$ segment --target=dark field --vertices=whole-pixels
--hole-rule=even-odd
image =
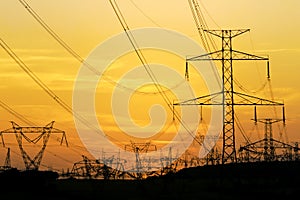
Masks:
[[[54,172],[44,171],[19,171],[14,169],[0,173],[1,187],[1,199],[14,199],[18,198],[31,199],[131,199],[225,199],[270,199],[275,198],[292,199],[298,199],[300,188],[299,180],[300,176],[300,161],[290,161],[288,162],[268,162],[231,164],[199,167],[184,169],[174,174],[170,174],[162,177],[154,177],[143,180],[117,180],[73,179],[58,179],[58,175]]]

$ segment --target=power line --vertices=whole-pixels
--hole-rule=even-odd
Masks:
[[[216,22],[210,14],[206,8],[202,1],[199,1],[201,5],[202,8],[204,9],[208,16],[217,27],[218,29],[222,29],[221,28]]]
[[[137,43],[134,38],[124,17],[115,0],[110,0],[110,3],[126,35],[135,51],[138,58],[142,64],[147,73],[153,82],[155,86],[159,93],[160,94],[170,110],[174,112],[174,117],[178,120],[183,127],[193,138],[195,140],[200,144],[202,143],[197,139],[197,138],[193,136],[192,132],[187,126],[180,118],[179,114],[173,109],[172,102],[168,97],[162,90],[161,86],[155,76],[155,75],[149,66],[146,59],[141,51],[138,46]]]
[[[35,123],[27,119],[23,116],[15,111],[9,106],[7,104],[0,100],[0,106],[5,109],[5,110],[11,114],[16,117],[23,122],[29,125],[35,125]]]
[[[135,48],[135,51],[139,57],[139,58],[145,68],[151,79],[152,79],[155,86],[158,90],[156,93],[142,92],[134,90],[134,92],[144,94],[155,94],[160,93],[163,97],[170,109],[172,109],[172,103],[164,93],[165,93],[184,83],[185,82],[182,82],[178,84],[174,87],[170,89],[164,90],[162,88],[158,83],[153,73],[149,67],[147,63],[146,65],[145,59],[142,53],[138,50],[136,42],[135,42],[133,37],[130,32],[126,31],[126,29],[130,30],[129,29],[124,18],[117,5],[116,6],[115,12],[119,13],[120,16],[118,16],[119,20],[121,23],[125,32],[130,40],[130,41]],[[30,6],[25,0],[19,0],[19,1],[26,9],[51,36],[64,48],[74,57],[85,66],[87,67],[93,72],[97,75],[98,75],[102,74],[96,69],[88,63],[78,54],[52,30],[45,22]],[[104,76],[104,79],[111,83],[115,85],[124,89],[128,89],[132,91],[133,90],[112,80]],[[181,122],[186,130],[191,134],[187,126],[182,123],[184,122]],[[179,118],[178,115],[177,118]]]
[[[163,27],[156,22],[148,15],[135,3],[133,2],[135,1],[131,0],[130,1],[134,6],[138,11],[139,9],[140,14],[141,13],[149,20],[154,24],[159,27]]]
[[[113,85],[123,89],[126,90],[133,91],[136,93],[145,94],[157,94],[157,91],[156,93],[148,92],[144,92],[130,88],[115,81],[99,71],[95,67],[91,65],[87,62],[62,39],[45,21],[39,16],[37,12],[34,11],[28,3],[24,0],[19,0],[19,1],[30,14],[53,38],[69,53],[78,61],[81,63],[95,74],[95,75],[99,76],[101,75],[103,79],[104,80]],[[184,83],[182,82],[174,86],[173,88],[179,87],[179,86]],[[167,92],[171,90],[172,89],[167,89],[163,92]]]
[[[28,119],[24,116],[13,109],[7,104],[0,100],[0,106],[23,122],[28,125],[32,126],[36,126],[36,123],[35,123]],[[73,144],[69,142],[69,146],[71,144],[72,146],[83,149],[86,151],[87,150],[83,147],[78,146],[80,145],[74,144]],[[58,140],[60,140],[60,138],[58,136],[54,135],[53,136]],[[77,153],[81,155],[81,153],[79,153],[79,152],[72,149],[70,149]],[[49,146],[48,144],[47,146]]]
[[[245,87],[235,78],[233,79],[235,80],[233,80],[240,89],[245,92],[255,94],[261,91],[263,91],[266,86],[268,82],[268,80],[267,80],[258,88],[254,90],[250,90]]]
[[[12,108],[2,101],[0,101],[0,106],[2,107],[10,113],[14,115],[16,117],[25,123],[29,125],[36,125],[35,123],[29,120],[19,113],[12,109]],[[45,150],[45,151],[59,158],[64,161],[70,163],[74,163],[69,160],[50,151],[46,149]],[[71,148],[69,148],[73,151],[78,154],[82,155],[82,153],[80,153],[77,151]],[[79,147],[79,146],[74,144],[75,147]],[[54,136],[59,139],[58,136]],[[87,150],[85,148],[81,148],[83,149]],[[41,164],[41,165],[46,166],[46,165]],[[13,152],[17,154],[19,153]],[[14,145],[12,144],[11,144],[9,145]],[[18,146],[17,144],[16,146]],[[49,146],[48,144],[47,146]],[[21,156],[20,154],[19,156]]]
[[[97,131],[99,134],[99,130],[89,124],[90,123],[72,110],[72,108],[56,95],[47,85],[43,83],[41,79],[33,73],[30,69],[14,52],[4,41],[3,39],[0,39],[0,45],[8,54],[18,65],[20,67],[26,72],[26,74],[30,76],[33,80],[39,86],[53,99],[60,105],[68,112],[72,114],[88,127],[93,129]],[[25,119],[19,116],[20,119],[24,122],[28,124],[34,124],[29,122]],[[113,138],[108,135],[103,136],[101,133],[101,136],[105,137],[109,137],[114,140],[119,141],[115,138]],[[11,110],[9,111],[13,113],[17,116],[18,116],[16,113]],[[9,110],[7,106],[6,108],[8,110]],[[4,103],[3,106],[4,108]]]
[[[76,112],[66,103],[55,94],[46,84],[42,82],[40,78],[33,73],[29,68],[13,51],[0,37],[0,45],[8,54],[18,65],[20,67],[24,70],[26,74],[30,76],[31,79],[39,86],[54,100],[68,112],[83,123],[86,127],[90,128],[100,135],[105,138],[114,139],[112,140],[117,141],[119,140],[108,135],[103,135],[99,129],[92,124],[91,123]]]
[[[211,46],[215,51],[217,48],[215,42],[213,38],[210,34],[208,34],[203,30],[209,30],[209,29],[204,16],[198,3],[196,0],[189,0],[189,5],[191,9],[194,20],[195,21],[198,32],[201,39],[201,41],[207,51],[211,52]]]
[[[245,131],[244,128],[243,128],[241,123],[237,115],[235,113],[235,118],[237,123],[236,123],[238,128],[239,128],[240,131],[244,139],[247,143],[250,143],[250,140],[248,136],[247,136]]]
[[[204,30],[209,30],[209,28],[206,22],[205,18],[197,1],[195,0],[188,0],[188,1],[192,14],[194,20],[201,40],[202,45],[203,45],[205,50],[212,53],[211,48],[213,48],[215,52],[217,48],[214,39],[211,34],[209,34]],[[213,70],[215,77],[218,77],[217,71]],[[186,75],[188,78],[188,66],[187,64],[186,71]],[[217,78],[219,86],[221,87],[221,83],[220,82]],[[212,69],[214,67],[212,63],[210,63]]]

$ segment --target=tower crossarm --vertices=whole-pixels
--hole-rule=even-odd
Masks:
[[[131,141],[131,144],[129,144],[125,145],[125,151],[131,151],[137,153],[146,153],[150,150],[151,151],[155,151],[157,150],[156,145],[154,145],[149,142],[143,143],[138,143]]]
[[[282,106],[285,104],[282,102],[280,102],[266,99],[254,96],[241,93],[233,91],[233,96],[234,94],[235,100],[234,105],[246,106],[250,105],[265,106],[263,105],[272,106]],[[213,93],[215,94],[204,95],[196,98],[183,101],[176,102],[175,101],[173,105],[178,106],[178,105],[182,106],[189,105],[223,105],[221,96],[223,92]]]
[[[236,98],[235,99],[234,105],[259,105],[264,106],[262,105],[273,106],[282,106],[285,104],[282,102],[280,102],[266,99],[245,94],[237,92],[234,91],[233,93]]]
[[[251,30],[249,29],[241,29],[233,30],[235,29],[225,30],[208,30],[206,29],[202,31],[207,32],[211,34],[220,38],[233,38],[237,36],[247,32]],[[225,32],[226,34],[223,33]]]
[[[265,149],[265,143],[266,139],[262,139],[255,142],[240,147],[239,151],[241,151],[245,150],[257,153],[256,149]],[[272,138],[269,140],[273,142],[273,147],[276,148],[281,148],[286,149],[288,147],[292,149],[295,149],[300,150],[300,148],[296,147],[286,143],[279,141],[275,139]]]
[[[48,134],[48,133],[55,134],[62,134],[62,136],[60,140],[60,145],[62,145],[64,141],[67,147],[68,145],[68,144],[65,131],[58,129],[53,127],[54,121],[51,122],[45,126],[20,126],[16,123],[12,121],[11,120],[12,128],[7,129],[2,131],[0,131],[2,146],[5,147],[5,144],[3,135],[6,134],[15,134],[17,133],[27,141],[27,142],[35,144],[39,142],[41,138],[42,138]],[[27,136],[29,134],[38,134],[36,137],[32,138],[31,138]]]
[[[247,53],[241,51],[233,50],[232,51],[232,60],[269,60],[269,58],[267,57],[260,56]]]
[[[261,148],[265,147],[264,146],[264,143],[265,139],[261,139],[261,140],[256,141],[252,143],[249,143],[244,146],[242,146],[240,147],[240,151],[245,150],[245,149],[249,151],[251,149],[253,149],[254,152],[254,149]]]
[[[258,151],[254,145],[250,144],[245,146],[240,147],[239,152],[246,151],[256,154],[263,155],[263,152]]]
[[[187,61],[203,61],[218,60],[222,60],[222,50],[218,50],[218,51],[213,52],[201,55],[188,57],[186,60]]]
[[[277,148],[281,148],[286,149],[288,147],[292,149],[295,149],[295,147],[291,145],[275,139],[271,138],[270,140],[272,140],[273,144],[274,147]],[[299,151],[299,148],[298,149]]]
[[[176,102],[175,101],[173,105],[176,106],[181,105],[179,106],[192,105],[223,105],[222,100],[222,92],[217,92],[219,93],[215,93],[198,97],[196,98],[183,101]]]
[[[221,61],[224,59],[222,55],[231,53],[232,57],[231,56],[231,60],[264,60],[268,61],[269,59],[268,57],[260,56],[247,53],[241,51],[225,49],[223,51],[221,50],[197,56],[188,57],[186,60],[187,61],[208,61],[210,60]]]
[[[26,169],[31,169],[38,170],[45,150],[50,136],[53,133],[62,133],[61,144],[65,140],[67,147],[68,145],[65,133],[64,131],[54,128],[53,127],[54,121],[50,122],[50,123],[43,127],[33,126],[20,126],[16,123],[12,121],[11,120],[12,128],[1,131],[0,133],[2,141],[2,145],[5,146],[3,136],[4,133],[13,134],[15,135],[21,154],[25,165]],[[41,139],[42,141],[42,146],[38,153],[32,159],[29,155],[24,149],[22,140],[23,138],[29,143],[37,144]],[[38,135],[32,138],[28,136],[29,134],[36,135]]]

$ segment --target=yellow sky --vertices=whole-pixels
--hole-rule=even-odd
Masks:
[[[270,59],[272,92],[275,99],[284,99],[287,122],[286,130],[290,141],[300,140],[298,133],[300,118],[298,102],[300,98],[300,83],[298,79],[300,58],[300,20],[300,2],[296,0],[235,1],[205,0],[200,2],[209,27],[213,29],[238,29],[250,28],[250,32],[238,37],[233,41],[234,48],[246,52],[262,55],[268,55]],[[72,97],[75,80],[82,64],[56,42],[17,0],[2,0],[0,16],[1,32],[0,36],[39,78],[59,97],[70,106],[72,106]],[[108,0],[73,0],[51,1],[27,0],[31,7],[78,55],[85,59],[102,42],[123,31],[121,26]],[[66,131],[67,136],[71,143],[81,146],[72,115],[59,105],[51,98],[1,49],[0,54],[1,71],[0,76],[1,100],[14,110],[39,126],[44,126],[54,119],[55,127]],[[199,36],[187,0],[166,0],[162,1],[136,0],[123,0],[117,2],[127,23],[131,29],[147,27],[159,27],[174,30],[200,42]],[[258,62],[238,64],[234,71],[236,80],[249,90],[254,91],[266,82],[266,66]],[[72,167],[72,163],[81,159],[81,154],[87,153],[81,147],[71,150],[55,146],[49,146],[49,152],[45,152],[44,164],[56,168]],[[149,95],[143,96],[136,95],[132,97],[130,106],[131,114],[135,123],[144,127],[149,121],[148,110],[153,102],[163,103],[161,99]],[[96,100],[97,115],[107,115],[112,112],[109,109],[109,99],[102,96],[108,97],[112,91],[114,85],[107,85],[103,88],[100,81],[97,91]],[[138,64],[129,56],[117,60],[114,66],[105,72],[107,76],[117,80],[121,75],[132,68],[131,64]],[[253,123],[250,119],[253,117],[253,108],[237,108],[237,113],[247,133],[252,137]],[[184,75],[184,62],[178,58],[178,65],[166,55],[165,59],[156,55],[152,57],[145,52],[149,59],[156,62],[172,65],[177,72]],[[11,127],[9,121],[14,121],[21,125],[26,125],[4,109],[0,107],[0,131]],[[193,87],[202,88],[196,92],[197,96],[206,94],[207,90],[198,84],[199,76],[191,70],[191,83]],[[23,166],[16,143],[12,138],[11,143],[15,150],[12,159],[12,163],[22,168]],[[263,91],[251,95],[267,98],[271,98],[270,88],[267,83]],[[110,116],[104,129],[110,134],[116,134],[111,124],[115,123]],[[152,138],[161,141],[171,137],[173,129],[168,129],[170,134],[163,139],[161,134]],[[165,105],[167,121],[171,121],[171,112]],[[4,161],[6,149],[0,149],[1,157],[0,162]],[[277,117],[281,117],[281,110],[277,110]],[[208,123],[210,114],[204,114]],[[171,81],[173,77],[165,77]],[[258,115],[265,111],[259,110]],[[65,158],[67,162],[57,156]],[[276,117],[273,112],[271,117]],[[241,88],[235,86],[238,91]]]

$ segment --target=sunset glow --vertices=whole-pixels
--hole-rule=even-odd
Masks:
[[[31,71],[28,72],[13,60],[2,47],[0,51],[1,83],[0,131],[11,128],[11,120],[22,126],[44,126],[54,120],[55,128],[65,131],[70,146],[60,145],[61,134],[51,136],[43,158],[41,168],[47,169],[66,170],[72,168],[73,163],[82,159],[82,155],[93,157],[80,138],[73,115],[60,102],[71,108],[74,103],[74,91],[79,73],[83,64],[80,59],[86,60],[97,47],[115,36],[124,32],[109,2],[102,0],[75,0],[51,1],[30,0],[26,1],[50,29],[46,31],[42,24],[38,22],[18,0],[2,0],[0,16],[1,33],[0,37]],[[279,123],[274,126],[274,136],[282,139],[287,142],[299,142],[300,109],[298,105],[300,98],[299,66],[300,60],[300,20],[300,1],[293,0],[289,1],[270,0],[260,1],[239,1],[203,0],[201,5],[209,29],[250,29],[250,32],[234,38],[232,48],[249,53],[269,57],[271,79],[267,78],[266,63],[258,61],[248,62],[234,62],[234,86],[237,91],[268,99],[283,101],[285,106],[286,127]],[[87,76],[85,80],[88,88],[91,80],[98,80],[94,93],[94,104],[98,123],[112,143],[122,149],[132,141],[139,142],[152,142],[158,150],[168,145],[176,135],[180,124],[174,117],[172,106],[159,94],[157,86],[148,75],[135,51],[132,51],[114,59],[103,72],[100,78],[98,73],[92,78]],[[153,27],[175,31],[202,45],[188,2],[180,0],[148,1],[142,0],[123,0],[117,2],[130,30]],[[185,81],[185,59],[173,53],[160,49],[148,48],[141,51],[158,80],[159,87],[172,103],[183,97],[191,98],[206,95],[209,91],[207,83],[192,63],[189,72],[189,81]],[[241,127],[236,128],[236,147],[244,143],[243,133],[253,141],[263,136],[264,128],[262,124],[253,125],[253,107],[236,107],[236,114]],[[12,149],[11,160],[13,166],[22,169],[24,166],[14,134],[4,134],[5,147],[0,147],[0,163],[4,162],[8,146]],[[201,107],[196,108],[202,121],[192,133],[205,135],[211,120],[211,107]],[[282,118],[282,107],[257,108],[258,118]],[[29,74],[33,74],[55,94],[55,99],[41,87]],[[37,153],[42,144],[35,146],[24,141],[24,147],[33,155]],[[196,156],[199,152],[199,147],[194,140],[190,145],[189,151]],[[192,129],[198,122],[197,118],[187,117],[187,127]],[[107,50],[106,55],[112,55],[123,44],[119,43]],[[206,78],[215,80],[221,77],[220,61],[215,63],[219,76]],[[9,107],[33,124],[28,124],[7,109]],[[192,114],[194,108],[174,108],[181,115],[184,109]],[[125,108],[129,111],[130,120],[127,115],[116,114]],[[68,50],[55,37],[61,38],[66,45],[72,48]],[[220,38],[214,37],[217,47],[221,49]],[[103,152],[104,147],[96,146],[95,152]],[[109,57],[101,54],[99,58],[105,61]],[[124,44],[131,47],[130,43],[125,36]],[[176,48],[176,41],[172,40],[169,45]],[[82,98],[90,94],[82,92]],[[91,113],[78,113],[87,116]],[[182,89],[191,87],[192,91]],[[51,29],[57,36],[51,35]],[[126,96],[131,94],[127,101]],[[180,92],[182,96],[176,94]],[[125,124],[122,129],[121,124]]]

